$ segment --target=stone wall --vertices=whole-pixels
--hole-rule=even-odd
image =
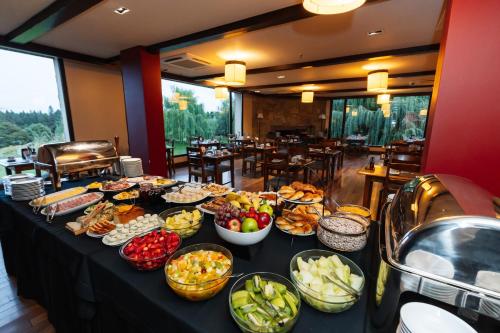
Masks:
[[[244,97],[247,101],[243,112],[248,116],[249,111],[251,114],[252,120],[252,133],[245,133],[245,135],[259,136],[259,121],[257,118],[257,113],[262,113],[264,118],[260,120],[260,136],[264,137],[268,132],[282,129],[307,128],[308,133],[314,135],[319,135],[321,124],[326,127],[326,120],[320,120],[318,116],[322,113],[328,116],[327,111],[328,100],[316,100],[310,104],[301,103],[300,98],[294,97],[269,97],[258,95],[250,95],[246,94]],[[251,98],[251,103],[247,100]],[[244,128],[248,132],[249,128]]]

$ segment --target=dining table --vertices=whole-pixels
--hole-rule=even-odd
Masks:
[[[365,167],[358,169],[357,173],[364,176],[363,206],[371,209],[372,215],[372,219],[376,220],[378,216],[377,215],[378,208],[377,204],[378,200],[372,200],[373,194],[374,184],[376,183],[383,184],[385,180],[388,171],[388,167],[384,165],[375,165],[373,170],[368,169]],[[414,178],[416,174],[410,173],[411,174],[403,173],[391,175],[391,179],[402,183],[403,182],[408,181]]]
[[[224,289],[212,298],[205,301],[195,302],[186,300],[176,295],[166,283],[164,270],[139,271],[119,256],[119,248],[104,245],[100,238],[92,238],[84,234],[76,236],[64,228],[65,223],[83,214],[83,210],[55,218],[51,223],[46,223],[44,215],[34,214],[27,202],[13,201],[0,191],[0,238],[8,274],[17,278],[18,295],[36,300],[47,309],[49,319],[58,333],[124,332],[129,333],[181,332],[193,333],[210,332],[239,332],[239,328],[231,317],[228,303],[231,287],[237,279],[233,277]],[[194,236],[182,240],[182,247],[200,243],[214,243],[226,247],[233,255],[233,273],[272,272],[290,278],[289,262],[300,251],[317,248],[327,249],[315,236],[303,237],[290,236],[273,226],[268,236],[260,243],[250,246],[238,246],[225,242],[216,234],[213,215],[205,214],[201,228]],[[292,332],[323,332],[327,326],[339,331],[363,332],[368,324],[368,314],[369,302],[376,280],[370,264],[371,248],[374,244],[376,228],[372,228],[367,247],[360,251],[343,254],[358,264],[366,276],[366,284],[360,299],[351,309],[337,314],[323,313],[302,302],[298,320]],[[180,205],[158,201],[136,201],[147,213],[157,213]],[[100,178],[62,183],[64,188],[83,186]],[[112,201],[112,194],[105,193],[106,199]]]
[[[203,157],[207,163],[214,166],[214,171],[215,183],[223,185],[223,177],[222,172],[218,171],[222,168],[222,163],[225,161],[229,161],[230,180],[231,186],[235,187],[234,186],[235,182],[235,176],[234,171],[235,169],[234,164],[234,160],[235,156],[232,152],[222,153],[210,153],[206,152]]]
[[[0,166],[5,168],[6,174],[9,175],[21,173],[23,171],[33,170],[35,169],[33,161],[27,160],[20,158],[15,158],[14,160],[4,159],[0,159]]]

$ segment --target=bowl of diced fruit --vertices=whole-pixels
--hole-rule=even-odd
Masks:
[[[352,261],[346,257],[331,251],[315,249],[298,252],[292,259],[290,263],[290,274],[292,281],[299,291],[301,296],[304,301],[314,308],[322,312],[335,313],[341,312],[350,308],[358,301],[363,289],[365,278],[362,270]]]
[[[233,257],[230,251],[219,245],[206,243],[191,245],[177,251],[170,257],[165,265],[165,273],[167,283],[176,294],[186,299],[193,301],[199,301],[208,299],[214,296],[223,289],[229,280],[232,273],[233,265]]]
[[[173,232],[168,232],[164,230],[153,230],[142,235],[136,236],[121,246],[119,250],[119,255],[133,266],[139,270],[154,270],[163,266],[167,260],[181,245],[181,237],[177,234]]]
[[[197,209],[196,207],[192,206],[180,206],[165,210],[159,214],[160,218],[164,221],[162,228],[166,229],[166,230],[175,232],[185,239],[190,237],[197,233],[200,228],[201,228],[204,214]]]
[[[243,332],[260,332],[264,333],[271,332],[277,332],[281,333],[290,331],[299,317],[300,309],[301,305],[300,296],[295,286],[287,279],[277,274],[266,272],[259,272],[245,275],[235,282],[230,291],[229,298],[229,305],[230,313],[234,320]]]
[[[215,215],[214,221],[217,234],[224,240],[230,243],[243,246],[256,244],[263,240],[269,233],[272,227],[273,219],[273,208],[265,203],[256,207],[250,207],[248,211],[236,207],[229,203],[224,203],[218,210]]]

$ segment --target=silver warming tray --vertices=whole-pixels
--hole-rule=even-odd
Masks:
[[[460,177],[448,175],[426,175],[407,183],[399,190],[394,199],[383,211],[379,232],[377,280],[373,321],[378,328],[389,324],[397,315],[399,302],[403,294],[409,292],[427,297],[450,305],[464,312],[487,316],[500,321],[500,220],[496,219],[495,215],[492,195],[468,180]]]
[[[69,174],[77,174],[84,171],[95,171],[106,170],[114,164],[119,159],[117,151],[115,147],[111,142],[104,140],[93,140],[89,141],[78,141],[43,145],[38,149],[37,160],[34,167],[38,170],[44,169],[49,171],[51,175],[54,187],[60,190],[60,179],[62,175]]]

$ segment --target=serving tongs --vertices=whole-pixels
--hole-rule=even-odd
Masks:
[[[321,276],[324,281],[326,280],[334,284],[338,287],[343,290],[350,295],[357,301],[360,297],[360,293],[347,284],[344,281],[343,282],[333,269],[331,272],[334,277],[334,279],[333,280],[330,276],[323,274],[321,274]]]
[[[46,218],[46,222],[50,223],[54,218],[56,213],[58,210],[58,203],[54,203],[56,204],[49,205],[46,207],[45,208]]]

